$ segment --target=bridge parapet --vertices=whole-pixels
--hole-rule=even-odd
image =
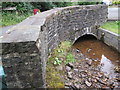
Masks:
[[[14,27],[9,30],[8,34],[4,35],[1,42],[2,46],[2,61],[6,76],[6,80],[8,87],[29,88],[35,88],[44,87],[45,85],[45,70],[48,53],[49,52],[58,45],[61,41],[68,40],[72,42],[73,42],[81,36],[85,34],[92,34],[96,36],[97,36],[97,30],[99,26],[107,20],[107,6],[105,5],[90,5],[88,6],[73,6],[61,8],[58,8],[46,11],[41,13],[34,16],[31,16],[26,19]]]

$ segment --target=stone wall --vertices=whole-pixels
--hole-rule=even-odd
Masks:
[[[84,6],[82,7],[70,7],[65,8],[62,10],[56,13],[54,13],[51,17],[50,15],[50,19],[47,19],[45,24],[44,28],[47,28],[46,29],[48,33],[47,32],[48,40],[48,46],[50,52],[51,50],[51,49],[55,47],[60,41],[69,40],[73,42],[78,39],[78,38],[84,34],[90,34],[90,33],[95,35],[97,34],[97,30],[96,30],[99,26],[100,25],[107,20],[107,7],[105,6]]]
[[[34,88],[45,87],[45,70],[48,53],[60,43],[61,41],[68,40],[74,43],[79,37],[85,34],[92,34],[97,37],[98,28],[101,24],[107,20],[107,6],[105,5],[90,5],[88,6],[75,6],[60,8],[49,10],[33,16],[31,16],[16,26],[10,29],[8,33],[4,35],[3,34],[1,45],[2,43],[2,60],[4,69],[6,74],[5,79],[7,83],[8,87],[27,88]]]
[[[98,31],[98,36],[97,36],[99,40],[100,38],[103,42],[117,50],[119,53],[120,51],[120,35],[117,34],[109,31],[110,30],[104,30],[106,29],[99,28]]]
[[[43,82],[42,77],[42,73],[37,73],[39,72],[37,71],[42,72],[41,68],[38,68],[42,66],[41,59],[40,55],[41,53],[38,49],[35,44],[35,42],[20,42],[18,43],[8,43],[2,44],[3,48],[2,60],[5,72],[6,76],[5,74],[7,85],[8,83],[9,88],[19,88],[17,87],[21,88],[25,88],[25,87],[29,88],[34,87],[38,87],[42,86]]]

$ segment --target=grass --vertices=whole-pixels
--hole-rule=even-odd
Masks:
[[[2,12],[1,15],[2,19],[1,17],[0,24],[1,26],[0,27],[12,25],[19,23],[28,17],[32,15],[32,13],[24,13],[24,14],[13,12]]]
[[[120,35],[120,21],[110,21],[105,23],[100,27],[102,28],[110,31]]]
[[[56,65],[60,65],[61,63],[66,64],[68,64],[70,62],[74,62],[74,58],[72,54],[70,49],[71,47],[71,43],[68,41],[63,41],[65,42],[61,42],[61,43],[58,47],[54,49],[51,55],[53,61],[51,62]]]
[[[64,75],[64,70],[59,70],[58,67],[62,67],[64,68],[66,64],[70,62],[74,62],[75,60],[73,54],[72,56],[71,47],[72,44],[68,41],[62,41],[64,42],[60,42],[62,43],[51,52],[53,53],[50,53],[46,67],[46,76],[47,88],[64,88],[64,77],[63,79]]]

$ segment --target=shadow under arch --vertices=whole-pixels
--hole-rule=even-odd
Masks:
[[[88,40],[97,40],[97,37],[93,34],[87,34],[83,35],[78,38],[77,37],[77,41],[76,39],[73,44],[74,46],[74,43],[81,41]]]

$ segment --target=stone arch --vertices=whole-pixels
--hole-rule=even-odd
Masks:
[[[36,15],[32,16],[29,17],[9,30],[10,32],[6,34],[1,38],[0,38],[2,46],[2,52],[6,51],[4,52],[6,53],[1,53],[5,56],[2,57],[6,75],[10,77],[6,77],[6,79],[7,85],[13,88],[16,87],[21,88],[21,87],[25,88],[29,88],[33,87],[37,88],[41,87],[45,87],[45,79],[46,63],[49,51],[50,53],[53,48],[54,48],[62,41],[66,40],[70,40],[71,42],[75,42],[78,38],[86,34],[91,34],[95,36],[97,36],[98,28],[103,22],[106,22],[107,18],[107,6],[105,5],[92,5],[88,6],[74,6],[59,8],[57,8],[43,12],[40,13]],[[13,65],[12,61],[16,65],[15,68],[10,65]],[[13,57],[16,57],[16,54],[19,59],[19,61],[15,58]],[[10,70],[7,68],[11,67],[11,68],[15,70]],[[6,60],[7,54],[12,57],[8,57]],[[20,66],[21,61],[23,64]],[[16,82],[14,82],[10,80],[14,80]],[[17,75],[18,79],[15,78]],[[20,82],[17,84],[15,83]],[[18,68],[20,69],[15,69]],[[36,72],[38,73],[33,73]],[[40,78],[35,78],[38,77]],[[20,83],[21,85],[18,84]]]
[[[98,28],[97,30],[96,27],[87,27],[87,29],[85,28],[76,32],[74,40],[73,39],[72,43],[75,43],[76,40],[85,35],[92,35],[98,39],[98,34],[97,36],[98,32]]]

